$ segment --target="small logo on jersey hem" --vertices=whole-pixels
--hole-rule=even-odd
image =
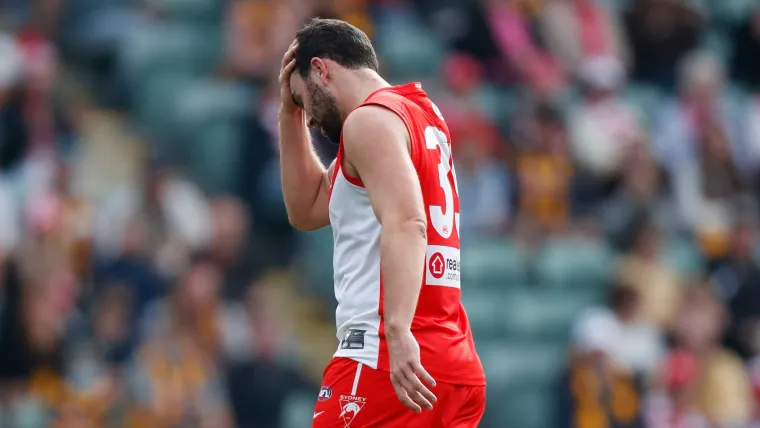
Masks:
[[[330,387],[326,386],[322,386],[319,393],[318,397],[318,401],[326,401],[330,399],[332,395],[332,391]]]
[[[342,340],[341,339],[340,349],[360,350],[364,348],[364,339],[366,330],[354,329],[349,329],[345,334]]]
[[[342,419],[345,428],[349,428],[352,422],[366,403],[366,398],[350,395],[341,395],[339,401],[341,408],[340,418]]]

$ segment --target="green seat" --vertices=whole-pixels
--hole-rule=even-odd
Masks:
[[[554,389],[565,365],[566,357],[565,345],[550,342],[500,341],[478,343],[477,348],[487,376],[487,406],[482,426],[498,428],[546,428],[550,426],[553,409]]]
[[[236,120],[250,113],[251,101],[254,97],[253,93],[246,87],[242,85],[225,81],[213,79],[199,79],[186,86],[179,96],[177,116],[180,126],[192,129],[194,125],[200,124],[218,119],[229,119]],[[192,135],[194,130],[187,133]]]
[[[502,313],[505,309],[505,302],[503,293],[496,290],[473,289],[462,289],[462,302],[467,312],[468,317],[473,333],[476,338],[494,338],[505,333]]]
[[[333,287],[333,240],[332,229],[328,227],[319,230],[300,234],[301,241],[299,258],[300,262],[298,263],[300,275],[311,290],[328,301],[334,300]]]
[[[485,285],[491,288],[501,288],[516,284],[522,284],[526,283],[525,256],[516,245],[508,241],[498,241],[467,244],[462,249],[462,272],[463,286],[466,287],[470,284]]]
[[[128,36],[123,46],[122,56],[125,69],[130,80],[139,84],[148,74],[166,71],[182,71],[200,76],[213,70],[222,54],[222,40],[221,31],[214,26],[208,27],[176,24],[166,25],[144,25],[137,28]]]
[[[194,82],[195,78],[185,73],[168,71],[159,73],[153,73],[133,92],[133,113],[138,125],[143,129],[164,136],[177,130],[176,123],[176,114],[180,94]]]
[[[525,387],[541,385],[552,385],[558,380],[566,361],[566,349],[563,343],[547,341],[521,341],[480,341],[476,346],[484,368],[488,382],[489,391],[500,392],[518,390]]]
[[[677,239],[670,242],[665,245],[665,260],[668,265],[684,276],[689,277],[697,276],[703,268],[704,264],[704,259],[698,248],[691,240],[683,239]]]
[[[239,157],[241,137],[240,128],[234,121],[216,121],[205,126],[191,138],[192,154],[189,160],[189,166],[192,176],[196,182],[200,183],[205,191],[210,194],[220,194],[233,192],[236,178],[234,174],[238,167],[237,161]]]
[[[292,393],[286,397],[285,401],[281,407],[281,419],[280,428],[301,428],[311,426],[313,419],[313,413],[316,401],[316,394],[309,394],[301,392]]]
[[[158,10],[176,19],[210,22],[221,20],[224,9],[223,7],[224,3],[217,0],[149,0],[152,6]]]
[[[492,120],[497,122],[501,120],[505,117],[511,117],[514,113],[518,104],[518,94],[513,90],[503,89],[497,86],[489,84],[482,84],[475,90],[473,95],[476,102],[481,108],[482,112]]]
[[[593,288],[601,288],[609,281],[616,266],[616,256],[606,244],[593,241],[574,239],[555,239],[548,242],[538,256],[536,266],[537,272],[541,282],[551,286]]]
[[[375,45],[380,56],[384,58],[383,65],[391,76],[411,76],[415,78],[438,75],[445,48],[440,39],[430,32],[413,11],[405,7],[397,5],[386,9],[376,18],[376,41]]]
[[[553,417],[555,405],[555,395],[551,388],[539,388],[531,387],[505,393],[500,393],[489,396],[482,427],[505,428],[548,428],[553,426]]]
[[[569,335],[572,324],[581,311],[601,301],[602,293],[596,290],[543,290],[525,289],[523,290],[509,290],[504,300],[503,310],[499,312],[500,320],[506,331],[514,337],[530,337],[566,341]]]
[[[622,98],[636,111],[640,114],[642,119],[648,124],[652,124],[654,116],[653,115],[658,111],[657,107],[661,101],[663,95],[658,89],[650,85],[641,83],[631,82],[626,87]]]

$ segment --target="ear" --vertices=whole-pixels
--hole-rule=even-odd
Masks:
[[[312,78],[316,81],[320,81],[325,86],[327,86],[328,78],[329,70],[328,72],[327,62],[320,58],[314,57],[311,61]]]

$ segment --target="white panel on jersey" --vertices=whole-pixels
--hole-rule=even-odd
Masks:
[[[461,288],[460,281],[460,249],[448,246],[428,245],[426,253],[426,278],[425,282],[427,285],[442,286]]]
[[[334,281],[335,293],[338,304],[336,311],[337,337],[340,343],[334,357],[347,357],[376,370],[378,361],[380,316],[378,312],[380,301],[380,246],[381,226],[372,209],[369,197],[364,189],[347,182],[342,169],[336,174],[329,205],[330,220],[334,236]]]

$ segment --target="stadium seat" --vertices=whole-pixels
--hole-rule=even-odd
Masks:
[[[489,290],[468,288],[462,290],[462,302],[467,312],[468,318],[475,337],[487,339],[501,337],[505,332],[505,326],[501,314],[504,310],[509,310],[504,294],[498,290]]]
[[[237,169],[241,143],[240,128],[233,120],[219,120],[204,127],[191,139],[192,151],[188,161],[191,173],[196,182],[203,183],[203,190],[210,194],[221,194],[228,193],[234,190],[236,176],[233,174]]]
[[[529,341],[525,340],[513,341],[498,340],[500,341],[479,341],[476,346],[485,370],[489,385],[489,389],[497,393],[517,389],[528,386],[548,385],[557,381],[565,362],[566,352],[564,343],[553,341]]]
[[[147,131],[149,135],[162,139],[171,140],[171,136],[177,132],[176,123],[176,115],[178,107],[179,96],[192,85],[196,78],[186,73],[166,71],[161,73],[153,73],[142,82],[137,90],[133,91],[132,100],[132,110],[138,126],[142,131]]]
[[[463,288],[471,285],[475,287],[502,288],[526,283],[525,256],[515,244],[507,240],[473,243],[465,245],[462,250],[462,272]]]
[[[280,428],[300,428],[312,426],[313,412],[316,400],[316,394],[300,392],[296,392],[289,395],[281,407],[281,419]]]
[[[305,283],[311,292],[329,302],[334,302],[335,298],[333,294],[333,237],[331,228],[324,228],[317,231],[304,233],[300,235],[302,241],[301,252],[297,266],[300,266],[299,272]]]
[[[500,342],[481,343],[477,345],[479,354],[483,363],[488,381],[488,400],[485,417],[481,427],[506,428],[546,428],[550,422],[552,393],[553,387],[558,380],[565,362],[565,350],[563,345],[549,342]]]
[[[682,238],[672,240],[665,244],[665,258],[667,265],[674,269],[683,276],[688,277],[693,277],[699,274],[704,265],[704,259],[699,250],[691,240]]]
[[[513,89],[504,89],[498,86],[484,83],[477,88],[473,95],[476,102],[481,108],[482,112],[492,120],[498,123],[506,117],[510,117],[514,114],[518,101],[518,95]]]
[[[217,0],[150,0],[151,6],[164,13],[173,19],[177,20],[201,22],[209,22],[221,20],[224,9],[224,3]]]
[[[444,46],[440,39],[436,38],[410,9],[401,5],[395,5],[381,9],[383,10],[378,14],[376,22],[376,48],[380,56],[384,59],[383,64],[387,68],[386,72],[392,76],[401,77],[399,76],[419,78],[436,75],[439,69],[444,50]]]
[[[651,85],[634,82],[630,82],[625,89],[623,95],[623,99],[637,112],[647,125],[651,125],[653,121],[653,116],[658,111],[657,107],[663,96],[659,90]]]
[[[566,341],[573,322],[580,312],[584,309],[598,303],[603,298],[599,290],[588,289],[570,290],[558,290],[524,289],[522,290],[509,290],[504,300],[501,311],[497,312],[504,329],[511,337],[534,338],[543,338],[562,341]]]
[[[528,387],[487,398],[490,405],[487,405],[484,420],[480,427],[485,428],[547,428],[552,427],[555,404],[555,398],[556,394],[552,388],[546,387]]]
[[[726,61],[730,59],[732,46],[728,36],[725,32],[714,29],[709,31],[703,36],[704,38],[703,42],[706,48],[722,61]]]
[[[159,73],[168,71],[189,73],[201,76],[213,70],[222,54],[221,43],[221,29],[215,26],[198,26],[177,24],[147,25],[136,26],[123,43],[121,54],[123,64],[127,75],[130,81],[139,88],[140,83],[153,73]]]
[[[546,243],[544,249],[539,253],[536,265],[537,272],[540,282],[555,287],[563,287],[602,288],[609,280],[616,265],[616,259],[612,251],[605,243],[570,238],[572,239],[554,239]]]

